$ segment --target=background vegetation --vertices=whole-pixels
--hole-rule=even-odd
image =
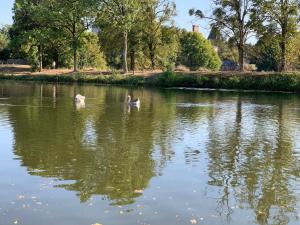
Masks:
[[[211,25],[211,32],[207,40],[199,33],[193,33],[175,27],[173,19],[176,14],[176,4],[171,0],[38,0],[15,0],[14,9],[14,22],[12,26],[5,26],[0,29],[0,60],[4,62],[9,59],[25,59],[31,66],[33,71],[40,71],[44,68],[52,68],[55,61],[57,67],[78,69],[95,68],[102,70],[122,70],[125,74],[129,71],[162,70],[217,70],[224,69],[224,62],[231,63],[230,70],[237,70],[280,71],[298,70],[299,66],[300,47],[299,20],[299,0],[272,0],[268,1],[258,0],[233,1],[221,0],[213,1],[211,13],[206,15],[199,9],[190,9],[189,14],[195,18],[208,20]],[[257,66],[248,66],[252,64]]]

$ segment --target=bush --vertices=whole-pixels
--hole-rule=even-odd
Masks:
[[[220,69],[221,65],[221,61],[217,53],[211,43],[200,34],[198,33],[190,32],[186,34],[181,38],[181,50],[179,60],[183,65],[187,66],[193,70],[197,70],[201,67],[207,68],[216,71]]]
[[[171,71],[166,71],[168,72],[164,72],[159,78],[159,85],[164,86],[169,86],[167,87],[174,86],[176,85],[177,77],[176,73],[175,73]]]

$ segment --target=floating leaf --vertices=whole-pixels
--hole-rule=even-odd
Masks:
[[[191,219],[190,222],[192,224],[197,224],[197,220],[195,219]]]
[[[142,194],[143,192],[143,190],[134,190],[134,193],[138,194]]]

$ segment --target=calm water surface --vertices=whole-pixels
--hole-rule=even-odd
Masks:
[[[239,225],[261,224],[292,225],[300,225],[300,96],[295,94],[256,93],[242,93],[199,91],[132,89],[114,87],[47,85],[25,83],[1,82],[0,90],[0,224],[41,225],[89,225],[98,223],[105,225],[174,225],[178,224]],[[141,98],[141,109],[129,108],[125,101],[128,94]],[[73,100],[74,93],[80,93],[86,96],[86,105],[74,105]]]

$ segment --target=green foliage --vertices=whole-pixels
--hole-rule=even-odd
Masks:
[[[162,43],[157,52],[157,60],[159,67],[165,70],[174,70],[176,63],[180,47],[180,31],[177,29],[173,27],[162,27],[161,43]]]
[[[4,27],[0,28],[0,60],[4,60],[8,59],[10,55],[10,51],[9,47],[10,41],[9,33],[10,27],[8,26],[2,26]]]
[[[222,74],[210,74],[206,75],[188,74],[182,74],[168,71],[160,75],[153,77],[131,76],[126,76],[118,74],[112,76],[110,75],[89,75],[81,73],[76,73],[73,75],[58,75],[54,76],[44,75],[26,75],[22,76],[6,75],[0,75],[0,80],[16,80],[31,81],[68,83],[72,82],[85,83],[94,83],[103,84],[137,86],[144,85],[160,87],[182,87],[205,88],[228,89],[255,90],[278,91],[285,91],[300,92],[300,73],[283,73],[259,75],[255,75],[235,74],[223,76]]]
[[[272,29],[280,43],[280,62],[278,66],[278,70],[284,71],[288,70],[288,44],[291,40],[297,31],[297,27],[299,22],[299,0],[284,0],[286,1],[278,0],[271,0],[267,1],[261,0],[253,0],[255,8],[253,8],[251,18],[254,23],[254,26],[258,34],[266,33]]]
[[[26,36],[26,41],[23,42],[19,51],[19,52],[25,56],[25,58],[30,65],[31,65],[32,71],[37,71],[39,67],[40,62],[39,57],[39,52],[38,45],[35,38],[28,36],[27,38]]]
[[[252,31],[253,24],[253,20],[251,20],[250,15],[253,9],[255,9],[253,6],[253,0],[243,0],[245,1],[237,0],[217,0],[213,1],[214,5],[213,12],[212,16],[207,16],[200,10],[190,9],[189,14],[202,19],[206,19],[210,20],[212,27],[216,28],[222,32],[226,37],[230,41],[234,44],[239,53],[238,54],[240,70],[244,71],[244,67],[245,45],[247,40]]]
[[[128,64],[127,60],[128,48],[128,34],[133,28],[135,24],[137,16],[141,6],[140,2],[137,0],[104,0],[103,3],[103,7],[98,19],[103,20],[112,25],[118,32],[122,34],[123,40],[123,50],[122,48],[123,54],[123,72],[126,73],[128,72]]]
[[[121,60],[124,64],[124,56],[125,42],[124,32],[127,32],[128,43],[128,55],[129,59],[128,64],[132,70],[155,69],[162,69],[174,67],[178,50],[178,30],[172,27],[166,27],[165,24],[171,21],[171,18],[174,14],[175,5],[170,0],[147,0],[142,3],[138,1],[127,1],[123,2],[115,1],[107,1],[103,6],[102,10],[97,19],[96,26],[100,28],[99,36],[100,40],[103,45],[103,50],[110,66],[121,68]],[[120,3],[128,11],[120,12],[116,3]],[[109,11],[112,13],[107,13]]]
[[[202,19],[210,19],[212,30],[209,41],[197,33],[188,33],[173,26],[172,19],[175,14],[176,7],[172,0],[60,0],[16,0],[14,7],[14,23],[9,32],[0,30],[0,59],[11,57],[26,59],[31,65],[33,70],[40,70],[44,67],[50,68],[54,60],[57,66],[77,69],[77,64],[82,68],[91,68],[106,69],[106,63],[111,70],[123,69],[126,74],[129,65],[131,70],[147,70],[152,69],[173,70],[178,65],[185,65],[193,70],[206,69],[215,71],[220,69],[222,60],[228,59],[239,62],[240,67],[244,70],[244,56],[256,64],[259,70],[279,70],[284,62],[286,69],[294,70],[299,68],[300,42],[300,35],[296,32],[298,21],[298,9],[295,4],[297,0],[288,0],[284,1],[276,0],[264,1],[260,0],[230,1],[220,0],[214,1],[214,9],[211,16],[205,16],[201,10],[190,10],[190,14]],[[256,29],[258,42],[254,47],[246,44],[247,37]],[[87,30],[91,28],[98,30],[98,38]],[[276,19],[276,15],[281,15],[281,20]],[[217,53],[213,46],[219,47]]]
[[[175,14],[175,5],[172,1],[168,0],[145,0],[142,5],[141,20],[144,26],[143,33],[143,40],[145,43],[147,51],[148,49],[149,58],[151,62],[151,69],[155,69],[158,62],[162,66],[161,60],[159,59],[162,55],[163,51],[167,51],[167,47],[171,47],[171,50],[167,52],[171,54],[176,54],[176,50],[172,44],[166,47],[166,39],[167,35],[163,33],[169,32],[163,29],[163,25],[170,21]],[[162,57],[167,61],[165,64],[170,64],[168,57]],[[164,66],[169,66],[167,65],[162,65]]]
[[[250,57],[251,61],[256,64],[259,71],[279,71],[281,64],[281,39],[279,35],[275,32],[271,30],[267,30],[259,39],[253,48]],[[300,47],[300,37],[299,33],[295,33],[288,41],[286,44],[286,66],[288,70],[293,70],[297,69],[299,65]]]
[[[201,67],[207,68],[213,70],[219,70],[221,65],[221,61],[217,53],[214,48],[209,41],[204,38],[201,34],[197,33],[191,33],[191,32],[186,34],[181,38],[181,42],[180,63],[187,66],[193,70],[197,70]]]
[[[251,61],[257,66],[259,72],[260,71],[277,71],[279,66],[280,48],[280,42],[279,40],[274,33],[270,32],[266,32],[265,34],[261,36],[253,48],[250,54]]]
[[[103,70],[107,69],[107,64],[103,53],[100,48],[100,45],[98,37],[96,34],[90,32],[86,32],[83,38],[82,42],[81,47],[79,50],[79,66],[82,68],[95,68]]]
[[[225,76],[217,75],[203,75],[181,74],[177,74],[170,72],[166,72],[153,82],[152,85],[170,87],[186,87],[205,88],[228,89],[258,90],[277,91],[293,91],[300,92],[300,74],[279,74],[253,75],[229,75]]]
[[[171,87],[172,86],[176,86],[177,80],[178,82],[178,78],[176,74],[177,73],[175,73],[171,71],[168,71],[164,73],[159,77],[159,84],[162,86],[167,86]]]
[[[6,48],[8,47],[9,42],[9,38],[7,34],[3,29],[2,27],[0,30],[0,51],[2,51]]]

